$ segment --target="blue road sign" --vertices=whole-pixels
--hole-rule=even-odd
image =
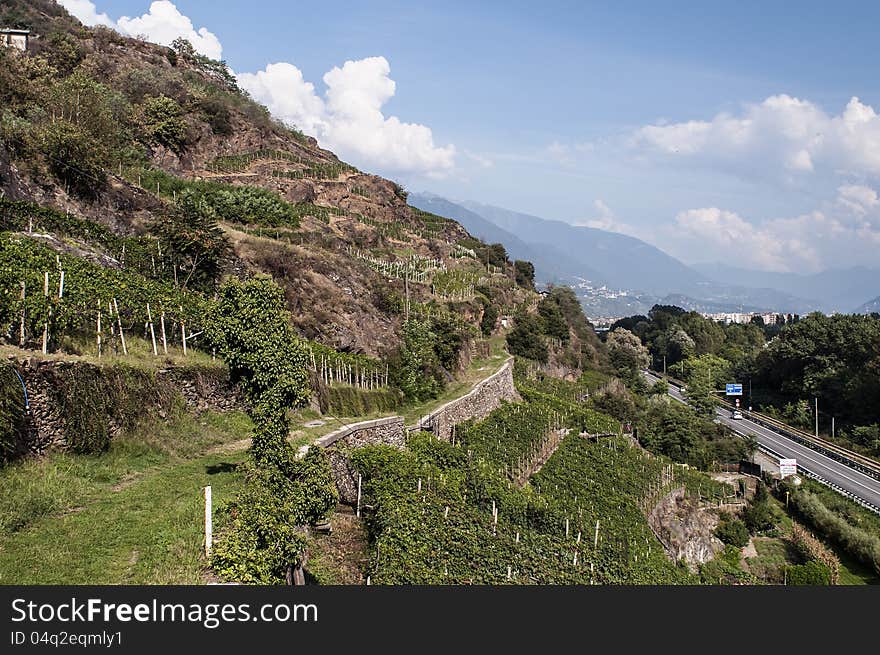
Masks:
[[[736,383],[732,384],[728,383],[730,384],[726,384],[726,396],[739,396],[743,395],[743,391],[742,384]]]

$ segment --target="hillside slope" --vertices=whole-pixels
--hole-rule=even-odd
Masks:
[[[4,2],[0,20],[32,29],[31,45],[26,55],[0,48],[0,93],[3,117],[0,144],[0,187],[5,244],[39,251],[39,261],[63,254],[113,272],[110,276],[141,275],[149,288],[119,309],[131,327],[139,323],[146,302],[164,306],[159,291],[196,298],[210,297],[222,276],[267,273],[283,288],[298,335],[346,352],[386,358],[400,346],[405,315],[427,316],[436,327],[441,321],[458,355],[444,364],[453,368],[467,364],[485,307],[494,304],[496,313],[509,313],[532,292],[516,287],[511,261],[494,258],[487,267],[484,246],[456,222],[408,206],[406,192],[397,183],[355,169],[295,129],[278,122],[240,90],[226,65],[195,53],[186,41],[169,48],[122,36],[103,27],[84,28],[51,0]],[[11,272],[2,289],[10,303],[16,301],[21,280],[29,290],[40,288],[42,271]],[[96,310],[82,306],[75,311],[83,323],[97,321]],[[39,325],[26,325],[25,343],[39,345]],[[62,348],[62,334],[50,331],[48,349]],[[111,301],[112,282],[95,292]],[[198,333],[198,317],[189,315],[191,332]]]

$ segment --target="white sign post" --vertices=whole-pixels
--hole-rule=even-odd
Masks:
[[[205,510],[205,544],[204,544],[206,556],[210,557],[212,546],[212,490],[211,486],[207,486],[204,488]]]
[[[780,474],[782,478],[797,474],[797,468],[796,459],[780,459],[779,462]]]

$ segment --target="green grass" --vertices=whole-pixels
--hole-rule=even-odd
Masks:
[[[212,484],[215,506],[233,498],[239,479],[234,466],[244,458],[245,448],[240,440],[250,436],[251,422],[243,413],[206,413],[198,418],[181,412],[160,423],[145,424],[115,442],[108,453],[98,456],[56,453],[5,467],[0,474],[0,584],[105,584],[198,583],[204,581],[204,562],[201,547],[203,524],[202,487]]]

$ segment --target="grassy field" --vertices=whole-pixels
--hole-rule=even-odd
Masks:
[[[234,497],[240,479],[235,466],[243,460],[251,425],[244,413],[204,413],[199,419],[181,411],[162,423],[143,426],[116,441],[109,452],[98,457],[59,453],[5,467],[0,475],[0,584],[122,584],[201,583],[205,581],[205,562],[202,554],[203,522],[203,486],[212,485],[215,507]]]
[[[0,469],[0,584],[202,584],[210,579],[202,549],[203,529],[203,487],[211,484],[215,508],[234,498],[242,478],[235,468],[244,459],[253,425],[244,413],[205,413],[197,418],[180,408],[165,420],[141,424],[135,430],[114,440],[109,451],[100,455],[52,453],[42,458],[31,458]],[[469,391],[473,384],[495,372],[507,358],[502,335],[490,341],[490,357],[477,360],[434,401],[406,408],[408,422]],[[322,416],[311,410],[300,410],[294,417],[291,440],[296,448],[347,423],[380,416],[337,417]],[[118,360],[145,366],[164,364],[163,358],[153,358],[149,344],[132,338],[132,356]],[[185,359],[175,351],[173,361],[205,364],[212,360],[202,352]],[[103,357],[101,363],[116,361],[116,357]],[[81,359],[96,360],[90,353]]]

